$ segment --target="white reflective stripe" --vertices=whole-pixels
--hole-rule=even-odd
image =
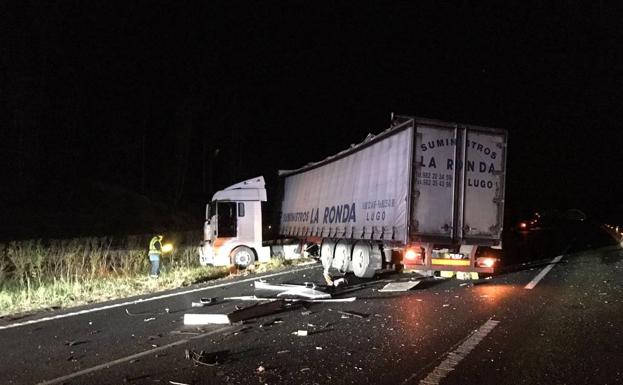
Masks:
[[[436,367],[423,379],[419,381],[420,384],[431,385],[436,385],[452,371],[500,322],[495,320],[490,319],[472,334],[457,348],[446,355],[444,360]],[[417,373],[403,382],[403,385],[417,377]]]
[[[540,281],[554,266],[556,264],[562,259],[563,255],[560,255],[553,259],[551,263],[542,270],[538,275],[533,278],[533,280],[526,285],[525,288],[530,290],[534,288]]]

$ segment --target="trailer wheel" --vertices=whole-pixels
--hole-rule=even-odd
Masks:
[[[252,249],[245,246],[240,246],[231,251],[230,257],[231,261],[235,266],[242,268],[246,268],[255,262],[255,254]]]
[[[328,271],[331,267],[334,256],[335,246],[335,242],[331,240],[323,240],[320,249],[320,257],[324,270]]]
[[[340,240],[335,247],[334,255],[332,264],[343,274],[349,271],[351,260],[351,256],[352,244],[347,240]]]
[[[375,265],[371,259],[372,251],[370,243],[366,242],[357,242],[354,247],[352,255],[352,268],[354,273],[357,277],[364,278],[370,278],[374,276],[375,272]]]

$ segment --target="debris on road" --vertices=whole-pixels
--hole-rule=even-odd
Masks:
[[[271,326],[274,324],[280,324],[284,322],[283,320],[279,318],[275,318],[275,319],[270,320],[259,325],[260,328],[263,328]]]
[[[65,345],[68,346],[74,346],[86,343],[90,341],[82,340],[72,340],[74,341],[69,341],[65,342]]]
[[[197,302],[192,302],[191,305],[193,307],[202,307],[206,306],[211,305],[217,302],[217,298],[211,297],[207,297],[205,298],[199,298],[201,299]]]
[[[185,349],[185,358],[192,361],[195,366],[217,366],[222,364],[224,352],[207,353],[203,351],[197,352],[193,350]]]
[[[225,297],[224,300],[254,301],[274,301],[295,302],[318,303],[348,302],[353,302],[357,299],[356,297],[338,298],[316,299],[294,298],[267,297],[248,296],[236,296],[232,297]]]
[[[404,292],[410,290],[419,284],[422,281],[410,281],[406,282],[392,282],[387,284],[382,288],[377,291],[379,292]]]
[[[179,382],[173,381],[169,381],[169,384],[174,385],[188,385],[190,384]]]
[[[211,314],[189,313],[184,314],[184,324],[187,325],[225,324],[229,324],[273,314],[284,309],[288,305],[283,301],[272,301],[261,304],[257,304],[247,307],[238,309],[230,313],[224,314]]]
[[[302,336],[308,336],[308,331],[306,330],[298,330],[292,333],[293,335]]]
[[[184,325],[196,325],[219,324],[230,324],[231,322],[228,314],[196,314],[188,313],[184,315]]]
[[[360,313],[353,311],[346,311],[338,310],[337,312],[340,314],[347,316],[347,318],[351,317],[360,318],[366,318],[369,316],[366,314]]]
[[[310,282],[307,282],[302,285],[286,284],[270,284],[264,281],[259,280],[254,282],[254,285],[256,296],[262,297],[261,293],[268,293],[270,297],[287,298],[323,299],[331,298],[330,294],[320,290],[318,290],[315,284]]]
[[[170,334],[175,335],[198,335],[202,333],[196,332],[184,331],[176,330],[172,330],[170,333]]]
[[[264,370],[266,370],[264,366],[260,365],[256,370],[256,373],[262,373],[266,371]]]
[[[324,272],[323,275],[324,278],[327,284],[327,285],[332,286],[334,285],[334,282],[331,277],[327,272]]]
[[[156,318],[154,317],[148,317],[150,318],[146,318],[145,317],[144,322],[150,322],[154,320],[156,320]]]

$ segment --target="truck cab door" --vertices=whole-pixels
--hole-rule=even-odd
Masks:
[[[217,237],[224,238],[229,238],[237,236],[237,206],[236,202],[230,202],[226,201],[224,202],[217,202]]]

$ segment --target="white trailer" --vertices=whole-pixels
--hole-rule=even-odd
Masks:
[[[501,248],[507,134],[504,130],[405,116],[396,116],[388,129],[377,135],[369,135],[364,141],[322,161],[309,164],[299,169],[279,172],[284,182],[279,231],[281,237],[298,240],[298,245],[290,245],[286,255],[303,250],[303,246],[314,243],[320,245],[320,257],[326,272],[331,268],[369,278],[382,269],[401,266],[427,271],[452,271],[492,273],[497,259],[483,252],[481,247]],[[271,249],[263,246],[261,235],[261,202],[266,200],[263,177],[259,177],[230,187],[215,194],[208,209],[201,263],[248,265],[257,259],[261,261],[270,258]]]

